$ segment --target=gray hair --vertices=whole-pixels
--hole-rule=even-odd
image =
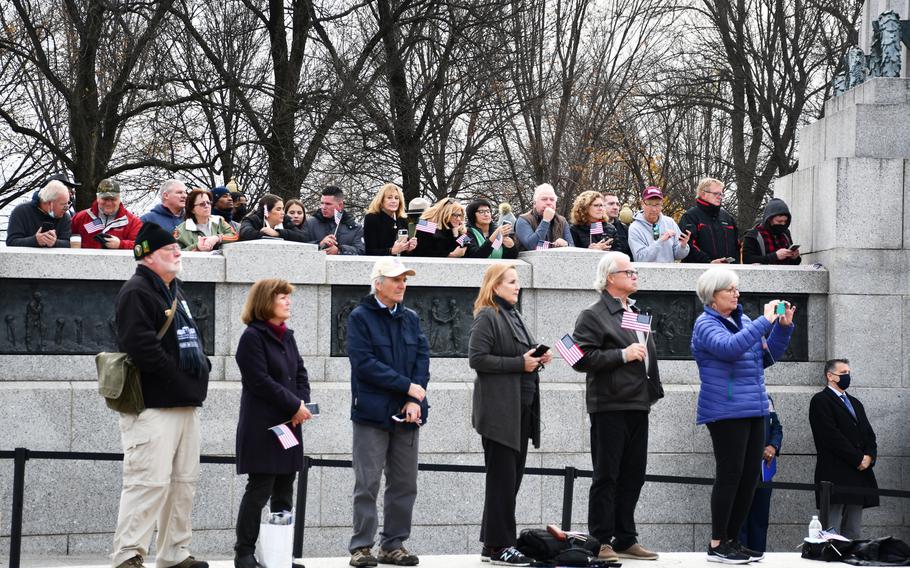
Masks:
[[[535,187],[533,195],[533,201],[537,202],[536,201],[542,192],[548,190],[555,194],[555,189],[551,184],[547,183],[543,183]]]
[[[696,293],[698,297],[704,305],[709,306],[713,301],[713,297],[718,291],[726,289],[739,284],[739,279],[737,274],[732,269],[721,267],[708,269],[698,278],[696,286]]]
[[[378,276],[371,281],[371,288],[370,293],[371,295],[375,295],[377,286],[378,285],[384,282],[385,278],[385,276]]]
[[[601,259],[597,267],[595,280],[593,284],[594,291],[601,292],[606,289],[609,275],[614,272],[617,264],[621,260],[631,261],[629,256],[624,253],[612,251],[605,254]]]
[[[159,198],[163,199],[164,195],[170,192],[177,184],[182,185],[186,187],[183,181],[175,179],[170,179],[163,182],[160,187],[159,192]]]
[[[57,180],[52,180],[39,190],[38,195],[39,201],[43,203],[48,203],[54,201],[61,193],[65,193],[68,199],[69,197],[69,189],[61,182]]]

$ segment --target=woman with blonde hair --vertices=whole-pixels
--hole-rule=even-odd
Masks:
[[[220,248],[223,242],[236,242],[239,237],[229,221],[218,215],[212,214],[213,193],[204,189],[193,189],[187,197],[184,216],[185,220],[175,228],[174,235],[182,250],[206,252]]]
[[[292,435],[299,441],[302,435],[300,424],[313,417],[305,405],[311,400],[308,376],[291,329],[285,323],[290,318],[292,285],[282,279],[263,279],[254,283],[249,292],[240,319],[247,325],[237,346],[235,359],[241,373],[242,389],[236,439],[236,466],[238,474],[248,474],[248,480],[238,511],[236,527],[235,568],[255,568],[259,566],[253,554],[259,533],[261,511],[268,501],[272,512],[291,511],[293,504],[293,483],[295,476],[303,467],[303,454],[299,446],[286,449],[270,428],[277,425],[289,424]]]
[[[538,371],[553,358],[548,351],[540,357],[534,357],[537,344],[517,309],[520,287],[515,266],[505,263],[496,263],[486,270],[474,307],[474,317],[469,342],[469,364],[476,374],[472,411],[472,425],[482,439],[486,469],[485,501],[481,525],[482,559],[501,565],[528,566],[531,561],[516,549],[516,526],[515,513],[516,497],[522,480],[530,438],[536,448],[540,446],[540,408]]]
[[[469,243],[469,238],[466,234],[465,219],[465,210],[461,203],[452,198],[447,198],[428,208],[421,216],[416,226],[416,246],[413,252],[413,256],[429,257],[450,257],[457,258],[464,257]]]
[[[408,225],[403,192],[398,186],[392,183],[387,183],[381,187],[367,208],[363,221],[363,235],[366,254],[377,256],[405,254],[414,250],[417,245],[416,237],[408,238]]]
[[[616,229],[608,220],[603,195],[596,191],[583,191],[574,201],[570,216],[570,230],[575,247],[599,250],[610,250]]]

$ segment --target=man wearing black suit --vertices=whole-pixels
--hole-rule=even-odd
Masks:
[[[813,397],[810,403],[809,418],[817,452],[815,478],[816,486],[821,481],[829,481],[836,485],[870,488],[878,488],[873,469],[877,452],[876,438],[861,401],[845,393],[850,384],[850,372],[849,361],[845,359],[834,359],[826,362],[825,371],[827,387]],[[831,498],[829,524],[845,537],[858,540],[861,536],[862,513],[864,508],[879,506],[878,495],[835,494]],[[816,488],[816,505],[819,506],[819,494]]]

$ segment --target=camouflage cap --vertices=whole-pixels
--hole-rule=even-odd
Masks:
[[[111,178],[106,178],[99,182],[97,190],[97,197],[102,198],[109,198],[120,197],[120,186],[118,182]]]

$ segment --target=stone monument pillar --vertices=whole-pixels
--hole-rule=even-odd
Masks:
[[[910,383],[910,78],[873,78],[825,103],[825,117],[801,130],[798,170],[775,183],[775,195],[791,205],[793,242],[800,244],[805,263],[821,263],[829,272],[827,357],[849,357],[858,388],[874,387],[861,393],[871,417],[882,397],[905,397]],[[910,435],[903,433],[894,441],[901,447],[887,449],[890,455],[906,455],[910,442]],[[881,0],[870,5],[903,5],[905,15],[908,1],[888,2]]]

